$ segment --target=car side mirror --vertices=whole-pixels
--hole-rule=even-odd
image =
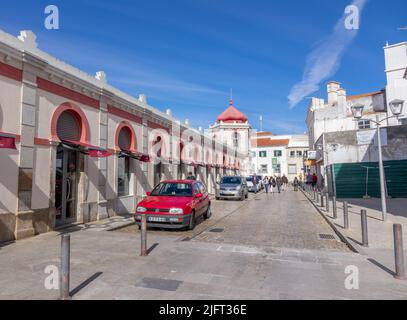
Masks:
[[[201,193],[199,193],[195,195],[195,198],[202,198],[203,196],[203,194]]]
[[[151,192],[146,192],[146,196],[150,196],[151,194]]]

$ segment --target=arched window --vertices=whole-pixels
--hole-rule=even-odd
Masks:
[[[131,149],[131,145],[132,133],[131,133],[129,128],[128,127],[124,127],[119,131],[118,144],[119,148],[124,151],[128,151]]]
[[[62,140],[80,141],[81,137],[81,129],[80,122],[77,115],[71,111],[67,110],[62,112],[59,116],[57,122],[57,134],[59,139]]]

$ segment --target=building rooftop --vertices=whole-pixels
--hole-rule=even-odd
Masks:
[[[231,98],[228,108],[218,116],[217,121],[220,122],[247,122],[248,120],[247,116],[238,110],[233,106],[233,101]]]
[[[254,139],[256,140],[254,141],[257,142],[257,147],[267,147],[282,146],[286,146],[289,144],[290,140],[288,139],[277,139],[263,138]]]

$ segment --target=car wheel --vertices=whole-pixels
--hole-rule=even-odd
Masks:
[[[195,212],[193,211],[191,215],[190,222],[188,228],[188,230],[194,230],[196,222],[195,216]]]
[[[216,200],[220,200],[220,197],[216,197]]]
[[[211,207],[211,205],[209,204],[207,209],[204,215],[204,219],[206,220],[210,218],[212,214]]]

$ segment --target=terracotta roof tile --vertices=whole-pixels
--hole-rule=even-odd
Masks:
[[[289,139],[276,139],[264,138],[261,138],[257,139],[257,147],[266,147],[281,146],[285,146],[289,144]],[[256,142],[256,139],[255,140]]]

